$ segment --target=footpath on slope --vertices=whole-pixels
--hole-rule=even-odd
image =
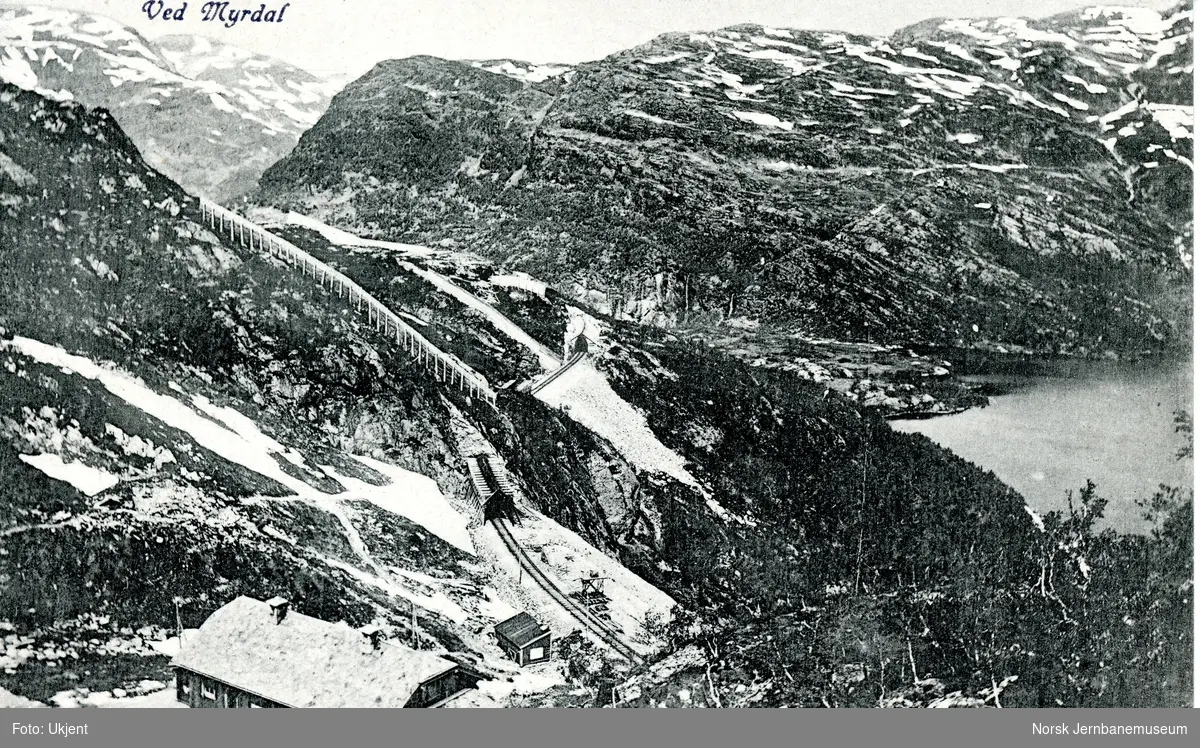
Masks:
[[[560,359],[545,346],[538,342],[506,316],[478,297],[455,284],[444,276],[434,271],[420,268],[408,262],[401,262],[406,269],[431,283],[441,290],[455,298],[465,305],[481,313],[491,324],[514,340],[530,349],[538,358],[540,364],[545,371],[553,371],[562,365]]]
[[[544,371],[552,371],[560,366],[562,362],[550,349],[537,341],[505,315],[489,304],[436,271],[421,268],[409,262],[401,261],[402,266],[408,271],[429,282],[461,303],[483,315],[492,325],[518,343],[526,347],[535,354]],[[423,246],[361,238],[349,232],[329,226],[315,219],[291,211],[288,215],[289,223],[316,231],[333,244],[348,247],[367,247],[388,249],[416,256],[432,256],[436,250]],[[506,281],[515,276],[502,276]]]

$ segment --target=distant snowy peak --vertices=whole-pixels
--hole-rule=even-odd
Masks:
[[[265,168],[288,152],[300,137],[323,114],[334,91],[334,84],[281,61],[196,36],[177,36],[151,41],[111,18],[72,11],[32,6],[0,8],[0,79],[56,100],[72,100],[111,111],[151,164],[188,189],[220,199],[232,198],[251,186]]]
[[[156,42],[158,47],[180,72],[191,77],[202,77],[205,72],[210,70],[226,70],[238,68],[246,68],[266,71],[281,65],[276,61],[236,46],[217,43],[206,37],[195,35],[171,35],[158,38]]]
[[[1193,12],[1188,4],[1182,4],[1163,13],[1147,8],[1096,6],[1036,21],[1014,18],[942,20],[927,42],[951,47],[947,40],[954,36],[963,37],[995,58],[990,63],[1010,71],[1034,96],[1047,91],[1057,105],[1064,105],[1090,123],[1100,123],[1102,132],[1116,131],[1117,138],[1140,136],[1144,124],[1155,123],[1169,136],[1169,141],[1145,145],[1149,154],[1161,151],[1190,168],[1189,158],[1177,155],[1171,144],[1192,140],[1192,54]],[[1145,168],[1152,168],[1157,164],[1147,155]],[[1107,138],[1103,142],[1111,149],[1116,141]]]
[[[82,54],[88,49],[104,50],[106,54],[114,54],[139,58],[142,69],[166,66],[165,61],[152,50],[145,39],[134,31],[108,18],[37,7],[25,8],[0,8],[0,79],[58,100],[74,99],[71,90],[43,87],[41,73],[48,68],[73,73]],[[121,80],[113,80],[114,87],[120,85]]]
[[[329,98],[341,88],[341,80],[325,80],[290,64],[231,45],[216,42],[206,37],[194,35],[172,35],[157,39],[155,43],[159,51],[181,74],[200,80],[209,80],[227,85],[260,90],[278,88],[297,93],[303,103],[316,104]]]
[[[963,47],[981,48],[989,53],[1035,64],[1034,58],[1058,48],[1075,56],[1101,76],[1129,75],[1141,69],[1155,66],[1162,57],[1171,55],[1183,44],[1190,44],[1192,29],[1192,12],[1189,6],[1182,5],[1164,13],[1145,8],[1097,6],[1036,20],[1008,17],[976,19],[939,19],[935,22],[926,22],[900,31],[894,36],[908,41],[936,43],[957,42]],[[1015,63],[1011,69],[1017,71],[1027,63]]]
[[[1095,7],[1038,21],[1021,18],[933,19],[884,38],[833,32],[770,28],[748,23],[704,33],[666,34],[645,45],[614,55],[612,59],[672,87],[677,95],[690,102],[717,99],[723,115],[770,130],[790,132],[826,124],[835,106],[860,120],[877,120],[894,107],[892,122],[872,122],[862,130],[875,136],[897,135],[937,108],[950,117],[972,110],[977,120],[1006,108],[1035,109],[1089,126],[1139,99],[1170,142],[1191,138],[1191,9],[1183,6],[1165,14],[1141,8]],[[629,108],[623,114],[667,126],[682,126],[678,121],[645,108]],[[814,116],[795,118],[781,115],[811,108]],[[949,139],[973,147],[987,139]],[[799,89],[807,94],[798,104],[794,97]]]
[[[62,90],[86,103],[99,92],[75,89],[107,83],[114,89],[128,86],[150,92],[137,98],[140,105],[155,106],[184,90],[208,94],[214,107],[228,106],[237,115],[270,131],[298,135],[320,116],[331,94],[315,76],[279,61],[199,37],[168,37],[154,44],[111,18],[43,7],[7,8],[0,13],[0,43],[2,50],[0,77],[28,89],[54,93],[57,98],[63,98]]]

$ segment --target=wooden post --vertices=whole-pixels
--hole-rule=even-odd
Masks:
[[[410,599],[411,629],[413,641],[413,649],[420,649],[420,641],[417,632],[417,628],[415,606],[415,602]]]

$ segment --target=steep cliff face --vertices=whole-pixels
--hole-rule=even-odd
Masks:
[[[197,36],[171,36],[150,42],[133,29],[103,16],[31,6],[0,9],[0,79],[63,100],[73,100],[110,110],[152,165],[190,190],[225,200],[252,187],[263,170],[287,153],[303,131],[318,119],[334,90],[329,83],[286,63]]]
[[[660,324],[749,319],[812,335],[968,344],[984,341],[1053,352],[1158,349],[1186,338],[1191,147],[1187,93],[1190,9],[1169,14],[1099,9],[1043,20],[932,21],[885,38],[745,26],[698,34],[667,34],[636,48],[544,78],[525,66],[415,59],[387,62],[349,86],[289,156],[264,174],[256,199],[376,236],[459,246],[529,271],[621,318]]]

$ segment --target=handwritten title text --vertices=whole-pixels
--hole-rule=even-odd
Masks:
[[[267,4],[261,2],[257,9],[232,7],[229,2],[210,2],[203,3],[200,7],[200,21],[205,22],[213,22],[221,24],[228,29],[240,23],[282,23],[286,12],[291,3],[285,3],[281,6],[268,9]],[[163,0],[148,0],[141,8],[150,20],[179,21],[186,20],[189,2],[184,2],[176,6],[167,5]]]

